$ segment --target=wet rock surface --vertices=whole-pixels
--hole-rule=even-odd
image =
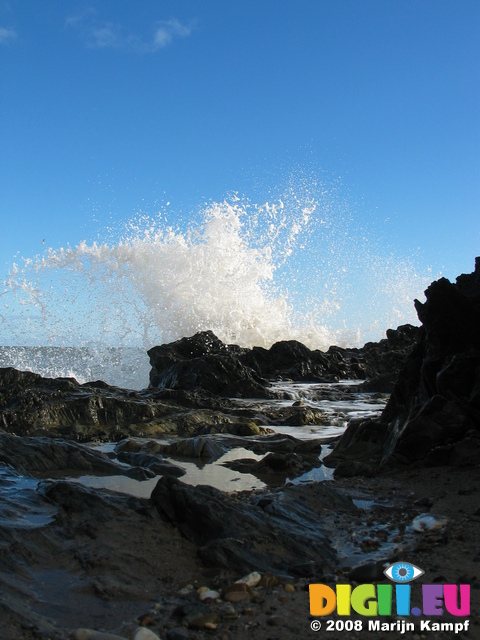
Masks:
[[[342,379],[370,379],[369,390],[390,390],[394,379],[417,338],[418,328],[405,324],[395,330],[388,330],[387,338],[377,343],[368,343],[361,349],[347,349],[332,347],[325,353],[318,350],[312,350],[297,341],[283,341],[276,343],[269,349],[258,347],[248,349],[222,343],[211,331],[201,332],[189,338],[184,338],[172,343],[155,347],[148,352],[151,364],[150,383],[151,387],[192,390],[202,390],[222,396],[233,397],[271,397],[269,381],[280,379],[317,382],[333,382]]]
[[[99,382],[80,384],[73,378],[49,379],[34,373],[18,371],[12,368],[0,369],[0,429],[16,435],[62,437],[82,442],[99,441],[117,441],[129,436],[145,437],[175,433],[185,435],[211,431],[249,434],[259,430],[249,413],[235,406],[227,399],[218,398],[206,393],[198,393],[181,390],[147,390],[139,392],[122,389]]]
[[[111,460],[106,454],[70,441],[41,437],[20,437],[0,432],[0,461],[11,466],[21,473],[38,477],[43,477],[60,472],[74,474],[124,475],[141,480],[151,477],[140,468],[135,466],[127,468]]]
[[[245,473],[250,473],[265,481],[267,485],[278,484],[284,484],[287,478],[292,479],[304,474],[311,469],[322,465],[318,453],[306,454],[299,454],[294,452],[284,453],[275,453],[273,452],[266,455],[262,460],[258,461],[250,459],[239,459],[222,463],[231,469]]]
[[[20,435],[53,435],[84,441],[95,439],[118,439],[130,431],[140,433],[149,424],[157,424],[173,410],[162,402],[155,401],[139,393],[109,386],[102,382],[81,384],[72,378],[49,379],[34,373],[18,371],[12,368],[0,369],[0,426],[3,430]]]
[[[321,574],[334,564],[336,555],[330,541],[323,530],[320,514],[323,509],[354,510],[353,504],[333,488],[325,484],[318,487],[312,495],[293,487],[288,487],[282,491],[264,494],[257,500],[242,500],[237,496],[229,496],[211,487],[201,486],[193,488],[173,478],[164,477],[160,479],[151,496],[151,501],[162,515],[179,529],[186,537],[197,545],[199,556],[206,564],[246,572],[253,569],[299,575]]]
[[[415,302],[418,315],[422,323],[419,340],[403,366],[388,403],[379,419],[351,423],[332,454],[326,459],[341,475],[368,472],[372,466],[412,463],[434,466],[440,464],[468,465],[480,462],[480,258],[476,258],[475,272],[459,276],[454,284],[443,278],[431,284],[425,293],[426,303]]]

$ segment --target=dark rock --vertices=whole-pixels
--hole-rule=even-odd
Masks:
[[[87,441],[92,439],[119,440],[127,434],[146,435],[149,425],[153,425],[153,430],[162,433],[161,420],[172,412],[172,407],[158,400],[137,392],[124,390],[101,383],[80,384],[72,378],[49,379],[33,373],[18,371],[12,368],[0,368],[0,429],[19,435],[37,435],[58,436],[81,441]]]
[[[54,506],[36,491],[38,481],[32,478],[27,478],[22,474],[18,472],[10,465],[0,461],[0,536],[2,540],[0,547],[1,567],[5,569],[14,571],[15,564],[11,555],[5,552],[9,546],[5,544],[6,540],[15,536],[7,532],[13,528],[19,532],[46,526],[56,514],[58,510]]]
[[[222,464],[231,469],[245,473],[251,473],[260,479],[264,479],[268,484],[272,485],[272,476],[278,476],[278,483],[284,484],[286,477],[292,479],[304,474],[311,469],[323,465],[320,460],[318,454],[305,454],[301,455],[293,452],[283,453],[268,453],[262,460],[258,461],[251,459],[239,459],[232,461],[228,461]]]
[[[147,469],[155,475],[170,475],[176,477],[181,477],[187,472],[182,468],[165,459],[162,456],[143,451],[137,452],[119,452],[117,456],[119,461],[133,466]]]
[[[63,440],[38,437],[19,437],[4,433],[0,433],[0,462],[8,463],[21,473],[42,477],[46,475],[61,472],[65,474],[79,472],[83,474],[124,475],[141,480],[151,477],[155,474],[146,474],[143,469],[133,468],[126,468],[114,462],[104,453],[80,444]]]
[[[93,489],[74,483],[60,480],[58,481],[41,483],[39,490],[41,494],[67,512],[72,513],[89,513],[89,516],[95,515],[95,520],[100,523],[110,519],[114,515],[120,516],[127,506],[138,511],[144,502],[140,499],[104,490]]]
[[[362,475],[368,477],[373,477],[376,473],[377,469],[373,466],[357,460],[348,459],[346,460],[342,460],[336,467],[334,473],[334,478],[345,477],[353,477],[358,475]]]
[[[243,408],[235,407],[230,400],[201,391],[191,391],[167,389],[150,389],[139,392],[121,389],[99,382],[81,384],[70,378],[49,379],[33,373],[18,371],[12,368],[0,369],[0,429],[17,435],[59,437],[84,442],[93,441],[119,441],[128,436],[144,437],[175,433],[182,435],[194,435],[211,432],[229,432],[247,435],[265,433],[264,429],[252,421],[252,413]]]
[[[368,343],[361,349],[347,349],[332,347],[325,353],[318,350],[312,350],[295,340],[277,342],[269,349],[258,347],[247,349],[234,345],[225,345],[210,330],[169,344],[155,347],[148,352],[152,368],[150,375],[150,387],[192,390],[201,390],[222,396],[239,397],[270,397],[268,380],[289,379],[297,381],[332,382],[347,378],[363,380],[367,378],[379,378],[378,391],[390,390],[396,375],[417,338],[418,329],[410,325],[405,325],[395,330],[388,330],[386,339],[376,343]]]
[[[197,437],[177,441],[168,445],[163,448],[164,453],[169,456],[178,457],[197,458],[210,459],[214,460],[225,454],[227,450],[223,445],[210,438],[199,436]]]
[[[329,360],[324,353],[317,350],[313,351],[298,341],[291,340],[274,343],[269,350],[255,347],[243,357],[243,361],[264,376],[271,378],[276,378],[298,380],[316,380],[320,378],[324,380],[328,376],[333,380],[337,371],[330,371],[330,365]]]
[[[480,429],[480,258],[477,258],[473,274],[459,276],[454,284],[443,278],[431,284],[425,293],[426,303],[414,302],[422,324],[419,341],[413,349],[400,373],[390,399],[379,421],[352,422],[325,463],[336,466],[343,460],[360,460],[379,467],[411,462],[426,464],[477,464],[480,460],[480,448],[477,436]]]
[[[332,467],[339,467],[340,463],[344,463],[341,468],[350,469],[357,469],[359,472],[363,467],[362,461],[368,464],[378,458],[387,438],[387,427],[383,422],[370,419],[365,420],[359,419],[355,419],[350,422],[346,430],[330,454],[324,458],[324,465]],[[349,473],[347,471],[347,475],[355,475],[355,472]]]
[[[298,405],[277,411],[236,406],[229,397],[270,397],[274,395],[269,379],[287,378],[304,381],[331,382],[343,377],[358,379],[383,377],[382,382],[372,384],[386,388],[385,375],[392,380],[414,340],[416,329],[407,325],[388,332],[388,338],[378,343],[368,343],[363,349],[341,349],[333,346],[327,353],[309,349],[297,341],[278,342],[268,350],[259,348],[247,349],[224,344],[211,332],[204,332],[163,346],[155,347],[149,351],[152,367],[150,388],[139,392],[117,388],[100,381],[80,384],[73,378],[52,379],[10,368],[0,369],[0,429],[17,435],[59,437],[84,442],[93,440],[118,441],[128,436],[146,437],[172,433],[194,436],[209,433],[235,433],[243,436],[266,433],[261,425],[275,424],[302,425],[324,423],[324,414],[316,408]],[[457,370],[462,364],[455,364],[443,373],[442,384],[448,384],[448,378],[458,379]],[[480,410],[480,386],[472,388],[473,403]],[[475,364],[475,358],[469,361],[472,368]]]
[[[327,507],[334,509],[354,509],[353,503],[325,483],[316,486],[314,492],[309,493],[302,487],[302,499],[298,500],[299,487],[289,486],[281,492],[272,492],[268,501],[263,494],[261,504],[237,499],[208,486],[193,487],[182,483],[175,479],[164,477],[159,480],[150,499],[161,515],[178,528],[185,537],[197,544],[199,555],[207,566],[223,567],[240,572],[259,571],[288,572],[298,565],[312,563],[317,567],[332,567],[336,556],[329,537],[322,529],[321,509]]]
[[[152,368],[150,375],[150,386],[165,388],[194,390],[201,389],[217,395],[232,397],[267,397],[268,382],[260,377],[254,370],[243,365],[239,357],[246,351],[235,345],[225,345],[210,331],[205,331],[188,338],[183,338],[172,343],[155,347],[148,351]]]
[[[291,452],[311,454],[312,453],[320,454],[322,447],[322,441],[318,439],[306,440],[301,440],[289,435],[282,435],[277,434],[266,436],[245,438],[241,440],[234,440],[230,437],[229,442],[237,442],[237,446],[242,446],[256,453],[280,452],[283,453]]]

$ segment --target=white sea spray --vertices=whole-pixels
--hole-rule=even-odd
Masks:
[[[139,214],[122,228],[95,242],[82,241],[75,247],[47,249],[43,255],[13,265],[4,282],[0,344],[90,347],[102,346],[143,349],[209,329],[225,342],[267,347],[279,340],[296,339],[310,347],[325,350],[331,345],[360,345],[368,339],[381,339],[387,328],[416,320],[412,298],[420,296],[432,278],[429,271],[419,274],[412,260],[401,259],[356,224],[348,205],[321,184],[305,189],[288,188],[284,194],[259,205],[234,195],[221,202],[209,203],[182,224],[170,225],[163,210],[155,215]],[[72,374],[82,377],[73,365]]]

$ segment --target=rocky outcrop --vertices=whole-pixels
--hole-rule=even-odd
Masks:
[[[165,345],[155,347],[148,352],[152,368],[150,375],[150,386],[156,388],[181,389],[193,391],[200,390],[216,395],[230,397],[270,397],[270,380],[286,380],[316,382],[333,382],[344,379],[370,380],[368,391],[390,391],[400,369],[417,338],[418,328],[404,324],[396,330],[387,330],[387,338],[377,343],[367,343],[362,349],[333,347],[326,352],[311,349],[296,341],[283,341],[276,343],[269,349],[258,347],[247,349],[234,345],[226,345],[209,330]]]
[[[67,474],[123,475],[140,480],[144,480],[153,476],[155,474],[146,472],[147,465],[140,465],[128,468],[113,461],[104,453],[74,442],[56,439],[37,437],[20,437],[0,432],[0,462],[14,468],[17,472],[38,477],[44,477],[50,474]]]
[[[223,567],[240,572],[254,570],[293,575],[321,575],[334,565],[336,556],[333,544],[322,523],[322,510],[355,511],[353,503],[330,486],[325,483],[310,488],[290,486],[281,491],[274,491],[242,501],[235,496],[226,495],[213,487],[203,486],[192,487],[173,478],[160,478],[151,496],[151,500],[161,515],[175,526],[189,540],[197,544],[199,556],[207,566]]]
[[[457,277],[455,285],[443,278],[431,284],[425,293],[427,299],[423,304],[416,300],[415,304],[422,326],[419,340],[402,369],[389,401],[379,421],[365,421],[350,424],[341,440],[326,462],[332,466],[339,465],[336,472],[352,474],[352,466],[359,472],[363,472],[370,467],[405,462],[416,462],[428,465],[449,463],[462,464],[480,461],[480,258],[476,258],[475,272]]]
[[[229,400],[216,397],[210,394],[168,389],[157,390],[151,389],[139,392],[117,388],[100,381],[80,384],[74,378],[45,378],[35,373],[18,371],[12,368],[0,368],[0,430],[18,435],[59,437],[84,442],[93,440],[104,441],[117,441],[129,436],[155,436],[171,433],[183,435],[194,435],[211,431],[247,434],[258,433],[260,429],[243,411],[235,411]]]
[[[151,400],[136,392],[116,388],[99,381],[81,385],[74,378],[61,378],[55,379],[45,378],[35,373],[18,371],[12,368],[0,369],[0,429],[19,435],[53,435],[84,441],[95,439],[105,439],[118,440],[128,433],[141,432],[145,425],[157,422],[172,411],[170,407],[160,402]]]
[[[377,343],[369,342],[361,348],[344,348],[333,346],[326,352],[311,350],[297,341],[282,341],[275,344],[268,350],[255,347],[242,357],[244,363],[250,365],[261,375],[270,379],[285,379],[310,382],[334,382],[344,379],[369,381],[369,391],[390,391],[400,369],[417,338],[418,328],[411,325],[402,325],[395,330],[390,328],[386,333],[387,337]]]
[[[112,386],[100,381],[80,384],[73,378],[46,379],[38,374],[0,367],[0,430],[18,435],[53,436],[85,442],[93,440],[117,441],[129,436],[149,437],[172,433],[193,436],[209,433],[232,433],[245,436],[266,433],[261,425],[277,424],[299,425],[324,423],[324,416],[320,410],[301,405],[276,409],[258,406],[251,410],[234,402],[233,398],[260,398],[277,397],[270,381],[285,380],[319,382],[332,382],[344,378],[357,379],[367,385],[364,390],[387,390],[415,340],[417,329],[408,325],[387,332],[387,338],[377,343],[368,343],[361,349],[342,349],[334,346],[326,353],[310,349],[295,341],[278,342],[268,350],[256,347],[249,349],[224,344],[210,331],[151,349],[149,353],[152,366],[149,389],[133,391]]]
[[[132,391],[108,385],[100,381],[80,384],[73,378],[45,378],[35,373],[19,371],[13,368],[0,368],[0,430],[18,435],[62,437],[83,442],[94,440],[117,441],[129,436],[153,436],[171,433],[193,436],[212,432],[245,435],[264,433],[260,425],[277,424],[299,425],[322,424],[323,416],[319,410],[302,406],[284,407],[276,413],[265,407],[250,411],[229,398],[266,398],[276,396],[269,381],[286,379],[295,381],[332,382],[344,378],[367,380],[368,390],[385,390],[391,383],[415,340],[417,329],[407,325],[387,332],[387,338],[377,343],[368,343],[361,349],[342,349],[334,346],[326,353],[310,349],[295,341],[278,342],[268,350],[257,347],[250,349],[224,344],[210,331],[151,349],[149,353],[151,364],[150,387],[142,391]]]
[[[171,343],[155,347],[148,351],[152,368],[150,375],[150,385],[154,387],[193,390],[200,389],[216,395],[235,397],[268,397],[267,389],[270,384],[252,369],[242,363],[241,356],[245,354],[245,350],[235,345],[226,345],[210,331],[205,331],[188,338],[183,338]]]

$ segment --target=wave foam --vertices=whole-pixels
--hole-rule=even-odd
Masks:
[[[119,241],[79,244],[76,248],[48,249],[42,257],[26,260],[22,267],[14,266],[5,283],[6,308],[2,326],[19,344],[78,345],[100,342],[116,346],[152,346],[211,328],[224,342],[267,347],[281,339],[296,339],[313,348],[325,349],[332,344],[359,344],[363,340],[381,338],[388,327],[416,320],[412,302],[431,281],[430,272],[419,276],[411,263],[383,253],[354,222],[345,204],[335,203],[325,189],[317,187],[315,196],[298,197],[292,190],[274,203],[255,205],[236,197],[206,206],[198,222],[190,222],[184,230],[168,226],[163,215],[131,221]]]

